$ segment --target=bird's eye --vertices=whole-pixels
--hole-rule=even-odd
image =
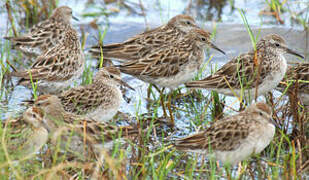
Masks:
[[[36,114],[32,114],[32,117],[35,118],[36,118]]]
[[[281,45],[279,43],[275,43],[275,46],[278,47]]]
[[[110,75],[110,78],[114,78],[114,76],[112,75]]]
[[[191,25],[191,22],[190,21],[186,21],[187,26],[188,25]]]
[[[261,112],[259,112],[259,115],[263,116],[263,113]]]
[[[206,38],[201,38],[202,41],[206,41]]]

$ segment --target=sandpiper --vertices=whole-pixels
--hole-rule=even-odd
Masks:
[[[267,104],[259,102],[250,106],[244,111],[234,115],[218,120],[203,132],[200,132],[181,139],[176,140],[175,144],[176,148],[180,150],[192,152],[205,153],[210,157],[214,157],[218,160],[222,161],[222,163],[227,164],[234,165],[254,154],[259,153],[265,149],[273,139],[275,132],[275,127],[272,121],[272,110]]]
[[[37,90],[42,93],[57,94],[67,87],[75,80],[79,78],[82,74],[84,67],[85,59],[83,51],[80,44],[78,34],[74,29],[64,31],[64,36],[61,42],[47,50],[42,55],[38,56],[36,60],[28,70],[23,70],[11,73],[12,76],[21,77],[18,84],[28,87],[37,86]]]
[[[156,28],[137,35],[125,41],[125,42],[106,45],[103,46],[99,44],[91,48],[90,52],[93,56],[98,58],[101,57],[101,52],[103,52],[104,58],[111,59],[115,59],[122,62],[133,60],[138,60],[145,57],[151,51],[155,48],[159,48],[164,45],[168,44],[172,44],[180,39],[187,33],[194,29],[198,28],[193,18],[187,15],[178,15],[170,19],[168,23]]]
[[[301,102],[305,105],[309,105],[309,63],[297,63],[296,65],[290,66],[289,66],[284,79],[283,80],[278,86],[277,89],[283,92],[287,90],[288,92],[290,91],[294,91],[296,87],[297,88],[296,92],[298,93],[298,97]],[[296,84],[297,81],[297,86]]]
[[[257,97],[258,95],[262,95],[270,91],[276,87],[283,78],[287,69],[287,61],[282,54],[289,53],[303,58],[303,56],[293,50],[289,49],[286,44],[284,39],[280,36],[275,34],[270,34],[258,41],[256,45],[256,51],[252,50],[247,53],[242,54],[234,58],[213,74],[201,80],[186,83],[186,87],[193,88],[201,88],[209,90],[214,90],[220,93],[227,95],[241,97]],[[257,95],[256,93],[256,89],[258,86]]]
[[[88,85],[75,87],[65,91],[58,95],[57,96],[59,99],[64,110],[68,113],[72,113],[76,115],[79,115],[90,118],[99,122],[106,122],[113,118],[113,116],[117,113],[123,99],[122,94],[120,90],[120,85],[126,86],[132,89],[128,84],[121,80],[120,72],[117,68],[113,67],[104,67],[99,70],[96,74],[94,78],[92,83]],[[30,100],[23,101],[31,105],[39,105],[45,102],[52,103],[53,99],[51,95],[43,95],[38,97],[37,101]]]
[[[13,47],[19,50],[29,57],[36,57],[42,54],[49,49],[62,43],[62,42],[68,35],[67,31],[71,31],[75,33],[75,31],[72,27],[70,22],[72,18],[76,19],[72,14],[72,9],[67,6],[62,6],[55,9],[49,19],[43,21],[32,27],[28,33],[17,37],[4,37],[12,42]]]
[[[69,112],[80,115],[84,115],[100,122],[106,122],[113,118],[113,116],[117,113],[120,106],[123,100],[120,85],[123,85],[132,89],[128,84],[121,80],[120,72],[116,67],[108,67],[102,68],[98,71],[93,80],[92,84],[84,86],[75,87],[63,92],[58,96],[61,101],[61,103],[66,111]]]
[[[172,45],[168,44],[160,46],[161,48],[154,49],[148,52],[146,56],[137,60],[133,60],[123,63],[118,66],[121,72],[132,75],[144,81],[164,88],[168,88],[172,89],[176,88],[180,85],[189,81],[195,76],[204,60],[204,49],[208,46],[213,48],[218,49],[210,40],[210,33],[201,29],[196,28],[187,33],[184,37],[179,40]],[[168,107],[170,112],[172,124],[174,124],[174,120],[172,114],[170,106],[170,95],[169,98]],[[224,53],[221,49],[220,51]]]
[[[83,142],[83,136],[87,136],[86,140],[94,146],[94,148],[103,148],[100,144],[106,143],[113,140],[113,138],[118,138],[120,133],[123,136],[127,136],[137,134],[137,129],[131,126],[124,126],[120,127],[111,125],[107,123],[97,121],[91,118],[88,118],[73,114],[74,113],[69,113],[64,110],[60,100],[57,96],[53,95],[43,95],[36,100],[34,106],[30,107],[25,111],[23,115],[23,119],[29,124],[36,129],[45,129],[44,133],[41,134],[42,141],[38,141],[45,144],[48,139],[44,136],[51,136],[52,143],[56,143],[58,136],[66,135],[61,140],[65,142],[70,134],[72,135],[71,131],[78,133],[78,137],[79,138],[75,137],[69,140],[77,142],[70,142],[70,149],[74,151],[78,150],[82,150]],[[99,151],[95,152],[99,154]],[[48,134],[45,133],[47,130]],[[45,142],[43,141],[45,138]]]

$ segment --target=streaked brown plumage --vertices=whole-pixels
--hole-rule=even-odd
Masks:
[[[286,73],[285,77],[281,83],[279,84],[277,89],[283,92],[288,89],[288,91],[294,91],[296,87],[296,82],[294,81],[298,81],[297,87],[298,97],[303,103],[305,105],[309,105],[309,63],[296,63],[298,64],[292,66],[288,66],[288,69]]]
[[[94,77],[92,83],[84,86],[80,86],[72,88],[61,93],[62,94],[57,95],[61,102],[61,104],[66,112],[72,113],[76,115],[82,115],[93,119],[99,122],[106,122],[113,118],[113,117],[118,111],[123,99],[122,94],[120,90],[120,86],[124,85],[131,88],[128,84],[122,81],[120,76],[120,72],[117,68],[113,67],[104,67],[99,70]],[[49,101],[49,98],[35,101],[24,101],[30,104],[34,104],[34,105],[42,103],[41,101]]]
[[[24,120],[36,129],[45,129],[51,137],[51,141],[55,144],[59,140],[59,136],[63,137],[60,140],[65,144],[68,140],[70,143],[69,150],[81,152],[83,149],[83,139],[85,138],[91,147],[94,148],[96,153],[100,153],[100,148],[103,148],[103,143],[106,143],[118,138],[120,133],[122,137],[132,137],[138,134],[137,129],[131,126],[121,126],[123,127],[113,126],[102,122],[98,122],[90,118],[86,118],[66,112],[63,108],[59,99],[57,96],[51,95],[41,95],[36,101],[35,105],[27,109],[24,114]],[[47,140],[42,134],[42,138],[46,139],[45,144]],[[77,134],[72,134],[72,131],[76,133]]]
[[[64,108],[67,112],[71,112],[75,114],[84,115],[98,121],[102,122],[106,122],[113,118],[113,117],[118,111],[123,99],[122,94],[120,90],[120,85],[124,85],[131,88],[129,85],[121,80],[120,72],[117,68],[113,67],[106,67],[99,70],[99,71],[93,79],[93,83],[85,86],[81,86],[69,89],[70,90],[65,91],[58,96],[59,97]]]
[[[232,95],[240,96],[242,92],[241,89],[243,88],[245,94],[255,98],[256,84],[258,84],[258,95],[264,94],[275,88],[283,78],[287,68],[287,64],[285,59],[283,56],[284,53],[289,53],[303,58],[303,56],[288,48],[284,39],[280,36],[275,34],[271,34],[266,36],[257,42],[257,52],[256,50],[257,59],[255,59],[255,51],[253,50],[249,51],[248,53],[242,54],[234,58],[223,66],[215,73],[201,80],[186,83],[186,86],[190,88],[201,88],[210,90],[214,90],[225,95]],[[260,73],[257,72],[260,67]]]
[[[72,9],[67,6],[62,6],[55,9],[49,19],[43,21],[32,27],[28,33],[17,37],[6,37],[4,38],[10,40],[14,48],[18,49],[26,55],[32,57],[36,57],[42,54],[49,49],[62,43],[62,41],[66,38],[68,30],[70,32],[76,33],[76,32],[71,25],[72,13]]]
[[[92,47],[90,52],[93,56],[97,58],[101,57],[101,48],[103,51],[104,58],[111,59],[115,59],[122,62],[126,61],[137,60],[144,57],[151,51],[155,48],[159,48],[164,45],[173,44],[180,39],[187,33],[194,29],[198,28],[193,18],[187,15],[178,15],[170,19],[168,23],[159,27],[153,29],[137,35],[121,43],[117,43],[101,46],[100,44]]]
[[[210,157],[215,156],[216,159],[221,160],[225,164],[230,164],[234,165],[243,160],[254,153],[260,153],[271,141],[275,133],[275,127],[272,123],[272,110],[266,103],[258,103],[250,105],[245,111],[238,114],[226,117],[217,121],[204,131],[189,136],[181,139],[176,140],[175,145],[178,150],[205,153]]]
[[[191,80],[199,69],[204,59],[204,49],[208,46],[217,48],[210,42],[210,35],[208,32],[201,29],[194,29],[189,32],[182,38],[172,45],[169,44],[163,45],[159,48],[150,50],[144,57],[137,60],[132,60],[122,64],[118,66],[121,72],[132,75],[146,82],[151,83],[157,85],[161,87],[176,88],[180,85]]]
[[[31,78],[34,83],[38,83],[38,91],[43,93],[47,93],[56,94],[60,92],[71,84],[71,82],[75,80],[80,77],[83,71],[85,61],[83,51],[82,51],[77,32],[75,31],[64,31],[65,36],[61,43],[56,45],[38,57],[32,65],[29,70],[24,70],[10,73],[12,76],[21,77],[21,78],[18,84],[29,87],[31,87]]]

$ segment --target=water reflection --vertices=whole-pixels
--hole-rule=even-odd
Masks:
[[[197,18],[201,20],[212,21],[212,20],[217,21],[221,21],[221,16],[223,12],[223,8],[228,4],[228,1],[226,0],[191,0],[188,5],[186,9],[186,13],[190,14],[194,14]],[[231,11],[235,10],[234,9],[234,1],[230,1],[232,2],[231,7]]]

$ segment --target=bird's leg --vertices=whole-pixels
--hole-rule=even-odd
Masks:
[[[239,112],[240,110],[240,112],[244,110],[246,106],[245,105],[245,100],[243,98],[240,103]]]
[[[153,86],[160,94],[160,101],[163,111],[164,117],[167,117],[167,114],[164,101],[164,94],[163,93],[165,89],[164,87],[160,90],[157,86],[153,84]]]
[[[226,173],[227,179],[230,180],[231,180],[231,176],[230,172],[229,168],[230,170],[230,165],[226,166],[227,165],[224,166]]]
[[[158,92],[160,92],[160,98],[162,109],[163,109],[164,117],[168,117],[167,114],[164,100],[164,93],[163,93],[165,89],[166,88],[162,88],[162,90]]]
[[[147,99],[150,99],[151,90],[152,84],[149,84],[148,88],[147,89]]]
[[[153,85],[151,84],[150,83],[147,89],[147,100],[149,100],[150,99],[151,91]],[[146,105],[148,110],[150,107],[150,103],[146,103],[148,104]]]
[[[168,102],[167,106],[169,111],[171,122],[173,128],[175,124],[174,119],[173,112],[171,108],[171,103],[172,93],[171,91],[168,95]]]

